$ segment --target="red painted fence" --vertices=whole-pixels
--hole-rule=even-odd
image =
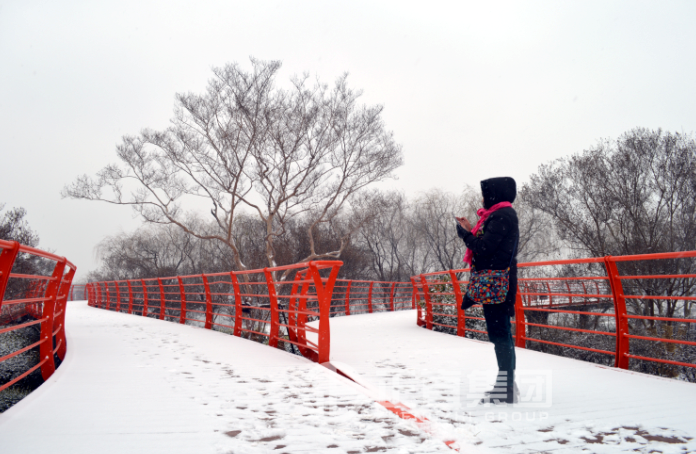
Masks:
[[[411,282],[396,282],[338,279],[335,286],[331,309],[331,315],[354,315],[358,314],[412,309],[416,307],[415,296]]]
[[[464,314],[458,306],[466,289],[468,269],[451,270],[414,276],[410,283],[335,279],[341,262],[315,262],[316,274],[305,264],[260,270],[96,283],[86,286],[91,305],[219,330],[284,348],[299,349],[303,355],[320,362],[328,361],[330,332],[327,317],[417,308],[418,324],[431,329],[448,330],[462,337],[472,333],[486,334],[483,317]],[[615,367],[628,369],[630,360],[693,368],[696,343],[696,320],[690,314],[690,306],[696,299],[696,272],[669,273],[651,264],[681,261],[683,266],[662,268],[685,270],[694,265],[695,251],[674,253],[540,262],[519,264],[520,275],[513,328],[516,346],[524,348],[533,343],[612,357]],[[287,269],[296,272],[294,280],[278,281],[272,276]],[[319,299],[315,284],[307,283],[317,279],[319,269],[325,269]],[[320,320],[318,331],[306,322]],[[683,310],[684,316],[677,315],[676,310]]]
[[[82,301],[88,299],[87,289],[86,288],[86,284],[76,284],[71,286],[68,296],[68,301]]]
[[[233,335],[266,343],[271,346],[289,350],[298,349],[303,356],[320,363],[328,362],[330,350],[329,321],[333,291],[341,261],[316,261],[306,263],[256,270],[105,282],[94,282],[87,284],[89,305],[100,308],[228,332]],[[284,280],[278,279],[278,273],[288,273],[295,276]],[[307,323],[319,319],[318,329]]]
[[[630,359],[695,369],[696,347],[696,320],[691,313],[691,307],[696,299],[696,275],[693,270],[696,251],[526,263],[519,264],[520,277],[513,326],[516,347],[525,348],[532,342],[612,356],[615,367],[628,369]],[[455,332],[459,337],[470,333],[485,333],[482,317],[468,316],[458,307],[468,284],[468,268],[417,275],[412,280],[418,302],[418,324],[428,328]],[[588,275],[579,277],[577,272],[568,272],[573,267],[582,267]],[[668,272],[675,269],[687,272]],[[619,273],[621,267],[627,272]]]
[[[0,386],[0,392],[13,385],[39,368],[44,380],[52,375],[56,368],[54,354],[62,361],[66,352],[66,343],[64,322],[67,298],[76,267],[65,258],[11,241],[0,240],[0,335],[36,325],[40,325],[40,339],[36,343],[6,354],[0,358],[0,364],[37,347],[39,351],[39,363]],[[37,320],[16,323],[26,316],[30,316]]]

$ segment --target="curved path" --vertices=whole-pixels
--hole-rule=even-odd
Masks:
[[[88,307],[85,302],[71,302],[68,306],[66,325],[68,352],[64,362],[47,382],[17,405],[0,415],[0,453],[120,454],[141,453],[193,454],[214,453],[355,453],[386,448],[393,452],[451,452],[437,439],[429,439],[413,448],[412,423],[401,420],[356,389],[357,385],[306,359],[229,335],[188,326]]]
[[[68,353],[62,366],[45,384],[13,408],[0,415],[0,454],[39,452],[68,453],[356,453],[369,452],[412,453],[452,452],[441,440],[456,440],[461,452],[665,452],[696,452],[696,385],[597,366],[591,364],[518,349],[518,378],[521,402],[513,406],[482,406],[476,404],[496,373],[492,345],[417,328],[413,311],[331,318],[332,364],[364,386],[357,384],[307,360],[239,338],[207,330],[91,308],[84,302],[71,302],[68,308],[67,331]],[[404,403],[417,415],[429,419],[429,427],[400,419],[374,400]]]

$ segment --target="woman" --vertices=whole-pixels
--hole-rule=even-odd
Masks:
[[[486,321],[489,340],[493,342],[499,369],[498,378],[494,388],[483,401],[514,403],[514,374],[516,358],[512,336],[510,318],[514,316],[514,312],[517,289],[517,264],[516,260],[519,232],[517,214],[511,205],[516,196],[516,183],[512,177],[501,177],[481,181],[481,187],[483,198],[483,208],[478,210],[479,220],[474,229],[465,217],[457,218],[457,233],[467,246],[467,252],[464,259],[477,271],[492,270],[506,270],[509,266],[509,288],[504,301],[499,304],[483,304],[484,316]],[[471,300],[467,295],[462,303],[462,309],[466,309],[480,302]]]

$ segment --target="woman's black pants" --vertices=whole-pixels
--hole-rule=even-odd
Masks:
[[[514,383],[514,372],[516,365],[516,361],[514,344],[511,332],[511,324],[507,306],[506,304],[484,304],[483,307],[489,339],[494,345],[499,371],[497,383],[496,387],[505,386],[509,399],[512,399]]]

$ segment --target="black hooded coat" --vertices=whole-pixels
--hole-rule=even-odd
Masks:
[[[517,214],[512,207],[495,210],[486,220],[480,230],[483,234],[474,235],[467,231],[457,224],[457,233],[464,241],[466,245],[473,253],[472,265],[477,271],[490,270],[503,270],[510,267],[510,284],[508,294],[503,304],[508,307],[508,313],[514,317],[514,306],[517,290],[517,249],[519,238],[519,230]],[[516,195],[516,185],[515,180],[509,177],[502,177],[489,179],[481,182],[481,188],[484,200],[484,208],[488,209],[499,202],[514,202]],[[463,308],[471,307],[475,302],[470,300],[464,302]]]

